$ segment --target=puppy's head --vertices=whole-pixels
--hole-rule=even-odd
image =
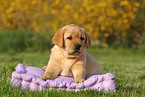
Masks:
[[[88,35],[86,30],[85,29],[80,27],[80,26],[73,24],[69,25],[67,25],[57,31],[52,39],[52,42],[56,45],[57,45],[62,48],[63,48],[67,55],[65,56],[70,57],[78,57],[84,52],[85,48],[85,47],[89,47],[91,43],[91,41],[89,35]]]

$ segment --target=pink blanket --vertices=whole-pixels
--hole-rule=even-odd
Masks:
[[[49,88],[49,90],[54,89],[59,89],[69,91],[81,91],[89,89],[94,90],[108,92],[115,92],[116,90],[115,82],[114,79],[114,75],[110,73],[109,73],[102,75],[94,75],[87,78],[86,79],[84,82],[80,83],[75,83],[73,78],[67,77],[58,76],[56,79],[52,80],[47,80],[45,81],[39,78],[44,75],[44,70],[40,68],[35,67],[31,67],[25,66],[22,64],[18,64],[16,68],[15,69],[17,70],[12,73],[11,86],[14,87],[18,87],[25,91],[26,90],[39,91],[44,90],[48,90],[48,86]]]

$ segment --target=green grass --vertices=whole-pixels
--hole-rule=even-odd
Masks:
[[[29,92],[21,93],[23,92],[19,89],[15,89],[10,87],[10,85],[11,75],[18,63],[22,63],[26,66],[30,66],[41,67],[48,64],[47,63],[49,59],[50,51],[40,52],[35,52],[29,53],[31,52],[13,53],[0,53],[0,95],[3,97],[13,97],[17,96],[34,97],[46,97],[44,96],[51,97],[97,97],[99,96],[104,97],[108,96],[121,97],[145,97],[145,53],[143,50],[137,51],[139,50],[127,49],[107,49],[95,48],[92,47],[86,50],[93,55],[98,61],[103,69],[104,73],[108,73],[109,72],[114,74],[115,76],[115,80],[116,86],[117,88],[115,93],[100,93],[96,91],[83,91],[75,93],[76,92],[56,91],[49,91],[33,92]]]
[[[51,47],[52,45],[51,40],[52,36],[51,33],[45,32],[35,33],[32,31],[25,31],[24,29],[21,29],[17,30],[5,30],[1,31],[0,29],[0,52],[15,52],[30,51],[32,52],[37,51],[43,51]]]

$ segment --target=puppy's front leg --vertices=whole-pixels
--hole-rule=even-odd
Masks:
[[[84,81],[85,81],[85,74],[86,72],[83,64],[75,64],[72,68],[72,72],[74,76],[75,81],[76,83],[80,83]]]
[[[43,76],[40,78],[44,80],[51,79],[52,80],[56,78],[59,74],[61,70],[59,70],[61,69],[56,66],[57,65],[49,64],[46,69],[44,76]]]

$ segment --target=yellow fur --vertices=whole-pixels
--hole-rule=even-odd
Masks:
[[[63,76],[67,76],[74,77],[75,81],[79,83],[84,81],[86,76],[89,76],[97,74],[102,74],[103,72],[99,64],[95,58],[91,55],[89,53],[85,52],[85,48],[89,46],[91,43],[91,41],[85,29],[84,29],[77,25],[71,24],[72,25],[68,25],[58,30],[54,36],[52,40],[54,44],[56,44],[52,49],[51,51],[50,60],[49,60],[47,68],[45,67],[44,69],[46,70],[44,76],[40,77],[43,79],[52,79],[56,78],[59,74]],[[80,44],[81,46],[81,47],[77,53],[75,51],[75,44]],[[68,39],[68,37],[71,37],[71,39]],[[81,41],[81,38],[85,38],[83,39]]]

